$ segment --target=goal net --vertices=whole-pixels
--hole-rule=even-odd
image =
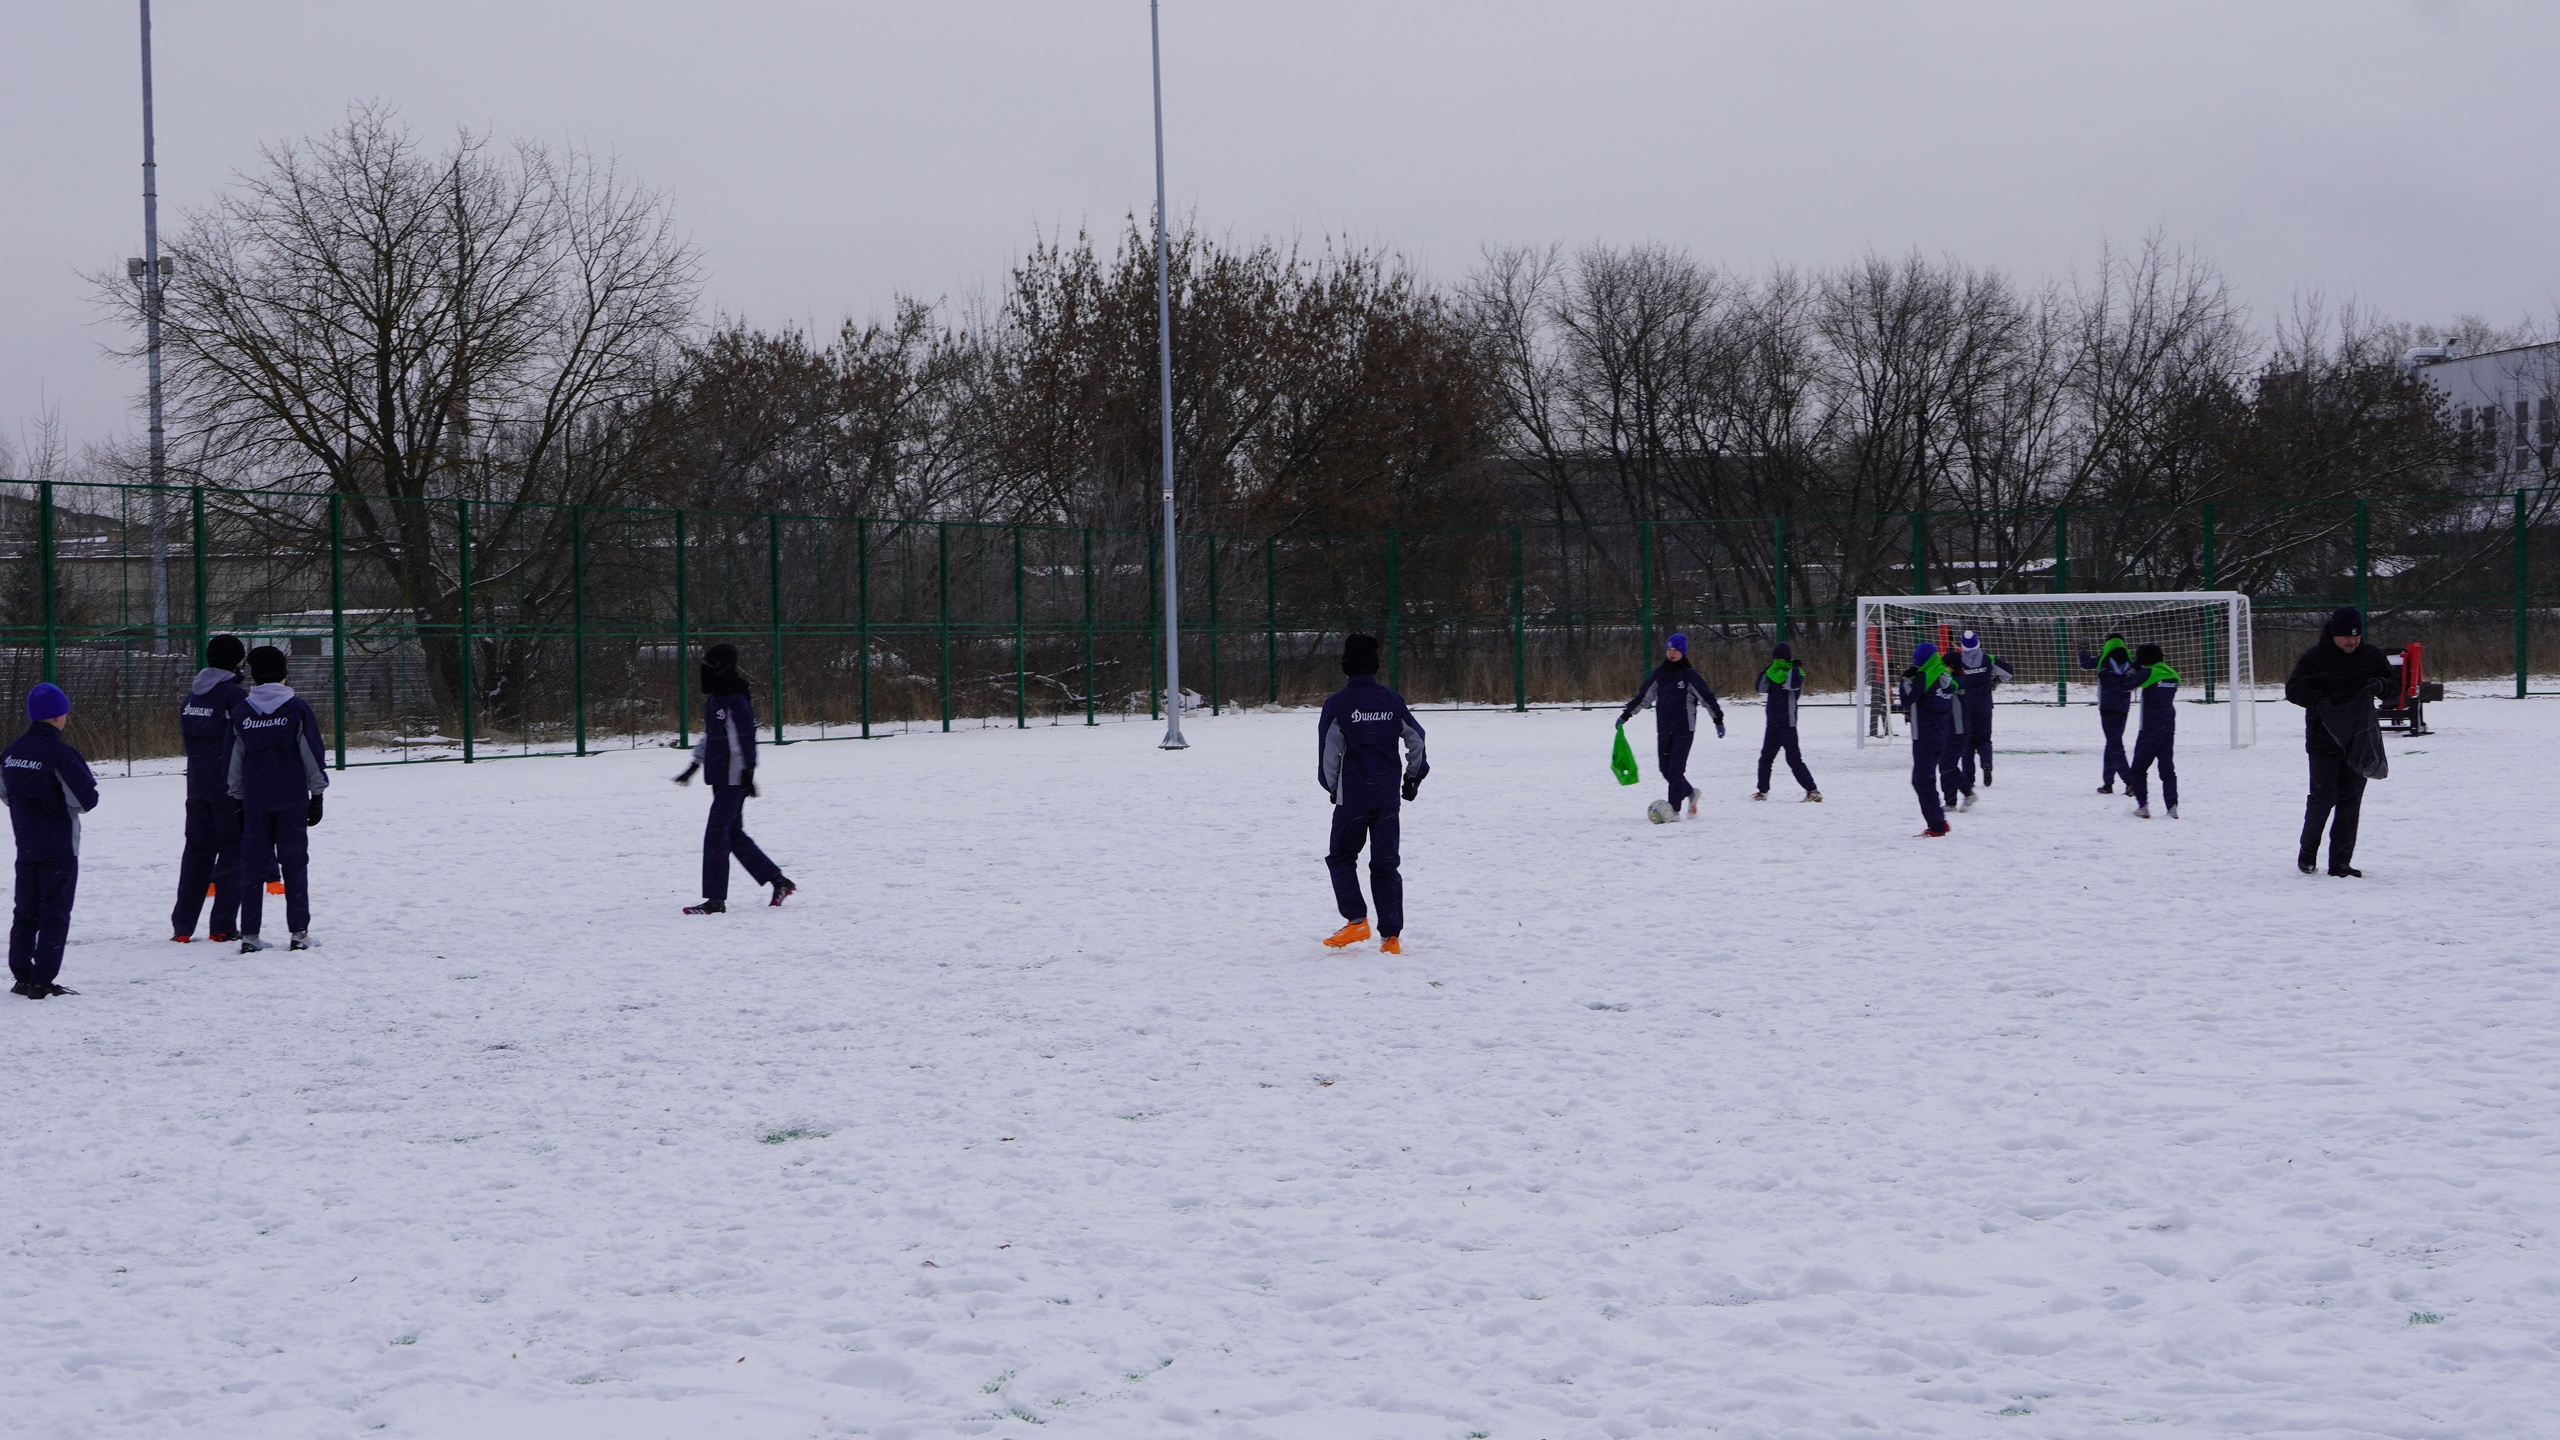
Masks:
[[[2002,689],[2001,703],[2096,703],[2096,671],[2080,666],[2082,654],[2095,655],[2109,633],[2120,633],[2130,647],[2157,643],[2181,678],[2180,696],[2190,703],[2225,705],[2230,746],[2246,747],[2255,741],[2255,685],[2249,598],[2236,592],[2171,592],[2036,596],[1868,596],[1857,600],[1855,728],[1859,745],[1896,734],[1896,688],[1916,644],[1928,641],[1947,651],[1968,628],[2016,675]]]

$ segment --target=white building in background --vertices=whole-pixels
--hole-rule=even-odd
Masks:
[[[2560,343],[2544,343],[2463,356],[2457,343],[2448,340],[2444,345],[2410,350],[2403,355],[2404,370],[2445,395],[2468,464],[2478,473],[2520,477],[2548,473],[2554,464],[2555,439],[2560,437]]]

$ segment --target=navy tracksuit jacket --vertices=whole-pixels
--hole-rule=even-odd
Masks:
[[[1969,652],[1958,648],[1950,658],[1950,667],[1957,680],[1966,723],[1956,749],[1961,793],[1973,794],[1977,770],[1984,784],[1989,784],[1992,772],[1992,729],[1996,687],[2014,678],[2014,670],[1980,646]]]
[[[1944,803],[1957,795],[1952,755],[1965,719],[1953,673],[1941,673],[1935,684],[1924,685],[1918,668],[1907,667],[1901,682],[1901,699],[1911,738],[1913,759],[1911,781],[1929,829],[1947,829]]]
[[[730,882],[730,860],[734,856],[758,886],[772,885],[783,875],[743,828],[743,807],[757,765],[756,719],[750,694],[743,690],[706,696],[702,732],[693,754],[713,795],[703,842],[702,885],[704,899],[725,904]]]
[[[53,984],[58,978],[77,885],[81,816],[98,805],[99,795],[93,774],[83,758],[50,722],[31,722],[29,729],[0,753],[0,781],[4,781],[16,849],[14,904],[8,951],[13,983]]]
[[[179,726],[186,756],[186,793],[183,846],[177,896],[171,919],[173,936],[191,936],[211,886],[213,892],[210,934],[226,936],[235,932],[240,892],[237,873],[241,831],[240,807],[228,794],[228,766],[233,738],[233,712],[247,696],[234,671],[209,667],[200,671],[180,705]]]
[[[1693,664],[1664,662],[1656,666],[1621,712],[1621,725],[1647,704],[1653,705],[1657,724],[1657,760],[1667,784],[1669,801],[1676,806],[1697,792],[1685,776],[1685,768],[1696,734],[1696,712],[1703,703],[1719,730],[1726,723],[1716,696]]]
[[[2174,762],[2174,745],[2177,719],[2175,708],[2179,677],[2165,665],[2145,667],[2138,690],[2141,711],[2139,728],[2130,764],[2124,770],[2128,791],[2139,804],[2148,805],[2147,773],[2155,760],[2159,767],[2163,800],[2172,809],[2179,804],[2179,788]]]
[[[1764,739],[1758,761],[1757,790],[1765,795],[1771,784],[1774,760],[1783,750],[1790,772],[1802,788],[1811,793],[1819,789],[1800,753],[1799,712],[1804,680],[1801,666],[1791,661],[1773,661],[1754,680],[1754,689],[1766,697]],[[1780,665],[1786,665],[1784,680],[1772,681],[1770,672]]]
[[[241,805],[241,840],[237,869],[239,935],[259,936],[264,902],[263,880],[271,868],[280,868],[285,887],[288,930],[298,933],[309,929],[308,860],[308,802],[330,784],[320,728],[312,708],[281,681],[253,686],[232,712],[233,737],[227,774],[227,791]]]
[[[1423,730],[1402,698],[1371,675],[1353,677],[1324,703],[1319,719],[1318,780],[1334,803],[1326,862],[1340,913],[1347,922],[1363,919],[1369,913],[1359,888],[1356,866],[1364,841],[1370,849],[1370,876],[1378,911],[1378,933],[1384,937],[1400,936],[1404,917],[1400,865],[1400,804],[1403,783],[1421,781],[1429,772]]]
[[[2102,761],[2102,789],[2130,770],[2122,737],[2135,690],[2142,682],[2128,651],[2119,648],[2101,657],[2082,651],[2078,659],[2081,669],[2097,671],[2098,705],[2105,746]]]

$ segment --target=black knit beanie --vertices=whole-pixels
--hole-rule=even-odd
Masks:
[[[2138,647],[2135,653],[2135,663],[2142,665],[2151,665],[2161,663],[2165,653],[2160,645],[2147,643]]]
[[[288,668],[285,653],[273,646],[260,646],[248,652],[246,658],[251,678],[258,684],[279,683],[285,680]]]
[[[1375,676],[1380,668],[1380,643],[1375,636],[1355,633],[1348,636],[1342,654],[1341,667],[1346,676]]]
[[[206,662],[208,667],[236,671],[241,668],[245,655],[245,644],[235,635],[225,633],[213,637],[208,644],[206,652]]]
[[[701,666],[701,688],[703,693],[711,695],[747,693],[748,687],[738,668],[737,647],[725,642],[710,646],[704,651]]]

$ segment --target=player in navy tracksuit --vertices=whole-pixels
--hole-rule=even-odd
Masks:
[[[702,902],[685,908],[685,914],[724,914],[733,855],[757,885],[772,886],[771,906],[779,906],[797,887],[743,830],[744,800],[755,797],[756,723],[749,685],[738,669],[736,647],[722,642],[704,651],[700,685],[706,698],[702,732],[691,763],[675,780],[686,785],[699,771],[714,793],[704,835],[702,867]]]
[[[1934,645],[1924,642],[1915,647],[1912,664],[1904,673],[1900,683],[1901,708],[1908,722],[1913,758],[1911,779],[1926,825],[1924,836],[1943,837],[1950,831],[1941,797],[1949,749],[1956,743],[1964,718],[1956,679]]]
[[[1798,719],[1804,681],[1801,667],[1794,661],[1790,644],[1781,641],[1773,646],[1771,660],[1754,682],[1755,690],[1766,696],[1764,740],[1759,757],[1755,801],[1765,801],[1771,782],[1774,758],[1783,750],[1790,772],[1805,791],[1805,802],[1819,802],[1823,798],[1800,752]]]
[[[234,635],[213,636],[206,650],[208,665],[197,674],[180,707],[179,726],[186,756],[186,793],[181,871],[171,920],[173,941],[189,942],[210,890],[213,904],[208,939],[218,943],[235,939],[239,899],[238,854],[241,836],[240,806],[228,794],[228,766],[233,736],[233,713],[247,695],[239,674],[245,658],[244,644]]]
[[[232,712],[233,739],[227,771],[227,791],[241,805],[241,836],[237,870],[239,945],[243,954],[274,948],[260,938],[264,903],[263,880],[273,867],[281,869],[291,950],[309,949],[308,830],[323,819],[322,793],[330,784],[317,714],[286,683],[287,657],[273,646],[260,646],[247,655],[253,685]]]
[[[1622,726],[1641,708],[1652,703],[1657,717],[1657,760],[1667,784],[1669,801],[1676,809],[1686,800],[1689,814],[1696,815],[1696,788],[1685,778],[1685,768],[1696,733],[1696,712],[1702,703],[1711,716],[1719,739],[1727,733],[1718,698],[1689,661],[1687,636],[1674,632],[1665,641],[1664,656],[1623,709],[1618,723]]]
[[[2094,657],[2084,649],[2078,657],[2081,669],[2097,671],[2099,717],[2105,739],[2100,793],[2114,793],[2114,780],[2130,770],[2122,737],[2135,690],[2139,685],[2137,668],[2130,656],[2130,649],[2120,633],[2111,631]]]
[[[2140,708],[2140,723],[2130,765],[2125,770],[2127,793],[2137,802],[2136,816],[2151,819],[2146,776],[2154,761],[2158,763],[2163,798],[2169,818],[2178,818],[2178,782],[2174,762],[2176,720],[2175,705],[2179,676],[2165,661],[2161,646],[2145,643],[2135,652]]]
[[[1956,755],[1962,811],[1974,806],[1977,765],[1981,786],[1992,785],[1993,758],[1992,731],[1996,687],[2014,678],[2014,670],[1985,649],[1977,632],[1969,629],[1961,633],[1951,668],[1957,679],[1963,710],[1963,731],[1957,740]]]
[[[29,729],[0,753],[0,782],[4,782],[16,847],[14,910],[8,945],[14,993],[33,1000],[77,993],[57,984],[76,889],[82,813],[95,808],[100,798],[93,775],[82,756],[62,736],[70,705],[63,691],[48,682],[32,688],[26,701]]]
[[[1428,771],[1423,730],[1399,695],[1378,681],[1379,645],[1374,636],[1349,635],[1341,661],[1347,684],[1326,700],[1319,718],[1318,780],[1333,802],[1327,866],[1344,926],[1323,942],[1336,949],[1370,938],[1371,928],[1357,876],[1357,862],[1364,843],[1369,847],[1371,888],[1375,895],[1382,952],[1401,953],[1399,939],[1404,918],[1400,863],[1400,800],[1414,800]]]

